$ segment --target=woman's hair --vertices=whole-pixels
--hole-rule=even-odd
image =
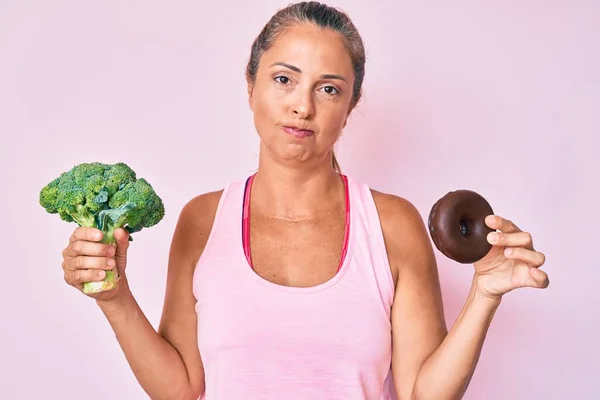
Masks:
[[[363,42],[358,31],[348,16],[343,12],[337,9],[315,1],[292,4],[285,8],[278,11],[268,22],[254,41],[251,50],[251,55],[246,68],[246,78],[249,83],[254,83],[261,58],[264,52],[270,49],[278,38],[287,28],[305,23],[311,23],[321,28],[338,32],[341,36],[352,62],[355,77],[350,111],[354,108],[360,99],[362,84],[364,79],[366,58]],[[333,168],[340,173],[341,170],[334,153],[333,155]]]

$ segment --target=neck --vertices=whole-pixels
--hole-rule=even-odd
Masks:
[[[254,211],[272,217],[290,220],[296,220],[311,219],[324,212],[328,212],[344,202],[343,182],[339,174],[327,163],[304,169],[285,166],[260,157],[259,168],[254,180],[251,191],[251,198]]]

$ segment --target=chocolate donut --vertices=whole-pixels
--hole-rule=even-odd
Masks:
[[[492,208],[485,198],[473,191],[467,190],[457,190],[448,193],[437,201],[432,208],[428,220],[429,231],[433,241],[438,250],[448,258],[463,264],[473,263],[484,257],[492,247],[487,241],[487,235],[494,230],[485,225],[485,217],[493,214]]]

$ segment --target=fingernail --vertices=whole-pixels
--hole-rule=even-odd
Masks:
[[[504,252],[504,253],[506,256],[510,256],[513,252],[513,249],[511,248],[506,248]]]
[[[103,271],[99,271],[96,273],[99,278],[104,278],[105,274],[105,272]]]
[[[493,232],[488,235],[488,237],[489,241],[494,242],[496,242],[497,238],[497,234]]]
[[[114,267],[116,265],[114,260],[113,259],[109,259],[107,262],[107,265],[111,267]]]

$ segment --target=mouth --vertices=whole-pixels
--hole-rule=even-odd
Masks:
[[[307,129],[302,129],[297,127],[291,126],[284,126],[283,129],[285,132],[295,137],[300,139],[308,137],[314,135],[314,131]]]

